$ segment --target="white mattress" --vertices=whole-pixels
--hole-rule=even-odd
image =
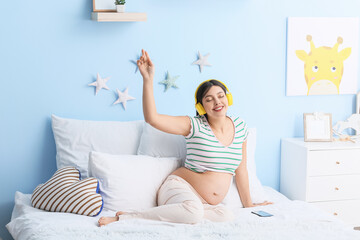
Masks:
[[[360,239],[360,231],[356,231],[338,219],[302,201],[291,201],[281,194],[270,187],[264,187],[269,200],[276,204],[252,208],[233,208],[236,217],[234,221],[225,223],[215,223],[205,220],[197,225],[177,224],[139,219],[133,219],[116,222],[100,228],[96,223],[101,216],[113,216],[115,212],[103,211],[98,217],[89,217],[73,214],[47,212],[31,207],[30,200],[31,195],[16,192],[15,199],[15,205],[10,223],[5,225],[14,238],[20,240],[25,239],[29,240],[76,239],[154,239],[158,240],[165,239],[264,239],[269,240],[273,239],[280,240],[296,239],[337,240],[353,240]],[[262,218],[250,213],[255,210],[263,210],[273,214],[273,217]]]

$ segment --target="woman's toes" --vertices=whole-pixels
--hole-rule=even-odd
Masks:
[[[101,217],[98,222],[100,227],[103,226],[104,226],[111,222],[110,220],[112,219],[108,217]]]

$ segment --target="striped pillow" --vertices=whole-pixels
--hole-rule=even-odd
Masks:
[[[99,186],[97,178],[87,178],[80,181],[80,171],[73,167],[65,167],[56,171],[54,175],[44,184],[38,185],[33,192],[31,199],[32,206],[44,210],[54,212],[61,212],[72,213],[89,216],[96,216],[101,212],[103,205],[103,201],[102,197],[99,193]]]

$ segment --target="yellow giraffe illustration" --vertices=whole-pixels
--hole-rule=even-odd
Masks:
[[[339,94],[339,88],[340,84],[343,74],[344,69],[343,65],[343,61],[349,57],[351,53],[351,48],[346,48],[338,52],[338,47],[343,41],[342,37],[338,37],[337,42],[333,48],[325,46],[323,46],[316,48],[312,40],[312,36],[308,34],[306,38],[310,45],[310,51],[308,55],[304,50],[296,50],[296,56],[304,62],[304,68],[305,80],[308,88],[307,95]]]

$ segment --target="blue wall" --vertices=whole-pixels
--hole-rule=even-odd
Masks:
[[[10,219],[15,190],[30,194],[36,185],[47,180],[56,169],[54,140],[51,129],[50,115],[55,114],[63,117],[93,120],[135,120],[143,118],[141,105],[142,81],[139,73],[135,74],[135,66],[129,61],[136,60],[142,48],[147,49],[156,66],[155,93],[158,111],[165,114],[182,115],[193,115],[193,91],[201,81],[211,78],[216,78],[226,82],[234,97],[235,104],[231,107],[230,114],[243,116],[250,126],[258,128],[257,163],[257,172],[262,183],[279,190],[280,139],[286,137],[303,136],[302,113],[320,111],[332,113],[334,122],[345,119],[355,111],[355,95],[296,97],[285,97],[286,47],[286,31],[287,17],[353,17],[359,15],[360,2],[356,0],[315,0],[290,1],[286,0],[234,0],[220,1],[206,0],[162,1],[128,0],[127,12],[147,12],[148,22],[128,23],[100,23],[89,20],[93,1],[85,0],[52,2],[41,0],[36,1],[3,1],[1,5],[0,24],[0,73],[1,80],[0,107],[0,177],[1,181],[0,214],[0,237],[6,239],[11,238],[4,226]],[[111,105],[116,100],[115,89],[123,90],[129,86],[129,94],[138,99],[129,102],[125,112],[120,105]],[[104,77],[112,76],[108,83],[111,91],[102,90],[95,96],[93,87],[86,86],[95,80],[97,72]],[[171,89],[164,93],[164,87],[157,83],[164,79],[167,70],[172,75],[181,75],[177,82],[179,90]],[[201,74],[196,66],[190,64],[196,60],[198,50],[203,54],[211,53],[208,61],[214,66],[206,67]]]

